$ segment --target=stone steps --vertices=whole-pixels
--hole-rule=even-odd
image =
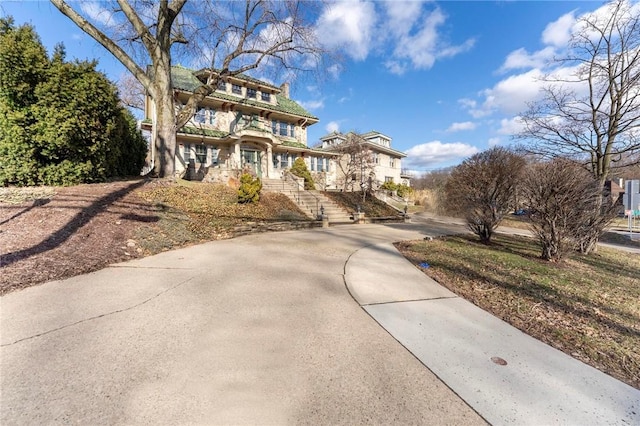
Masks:
[[[354,223],[351,214],[335,203],[319,191],[309,191],[298,189],[294,183],[277,179],[262,179],[263,190],[282,193],[291,199],[304,212],[311,218],[315,219],[319,217],[322,208],[324,208],[324,215],[328,218],[330,223]]]

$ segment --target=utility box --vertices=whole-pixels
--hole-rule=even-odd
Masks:
[[[628,180],[625,184],[625,193],[623,198],[625,210],[640,210],[640,180]]]

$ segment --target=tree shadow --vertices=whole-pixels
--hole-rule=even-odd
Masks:
[[[33,201],[33,202],[31,206],[29,206],[10,217],[2,221],[0,221],[0,225],[2,225],[28,212],[33,209],[33,208],[42,206],[47,204],[52,200],[49,198],[38,198]]]
[[[26,258],[54,249],[70,238],[81,228],[89,222],[96,216],[107,209],[109,206],[141,186],[145,184],[145,180],[139,180],[116,191],[108,194],[94,201],[87,207],[78,212],[68,223],[41,242],[31,247],[0,256],[0,267],[4,267]],[[34,205],[29,208],[34,208]]]

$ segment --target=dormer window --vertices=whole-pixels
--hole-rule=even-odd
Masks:
[[[269,102],[271,101],[271,94],[267,92],[263,92],[262,91],[261,96],[262,101]]]
[[[247,88],[247,98],[256,99],[257,95],[257,93],[256,89],[251,88]]]
[[[242,94],[242,88],[241,86],[236,84],[232,84],[232,93],[240,95]]]

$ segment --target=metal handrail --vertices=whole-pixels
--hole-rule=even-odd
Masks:
[[[286,170],[284,173],[283,186],[283,190],[285,190],[286,182],[291,181],[295,185],[296,191],[294,195],[296,202],[300,205],[306,205],[300,194],[301,194],[300,186],[298,182],[298,177],[292,174],[290,171]],[[312,206],[309,206],[309,210],[316,216],[319,216],[321,211],[321,203],[318,197],[314,194],[308,191],[305,191],[303,187],[303,191],[310,195],[315,199],[315,212]]]

